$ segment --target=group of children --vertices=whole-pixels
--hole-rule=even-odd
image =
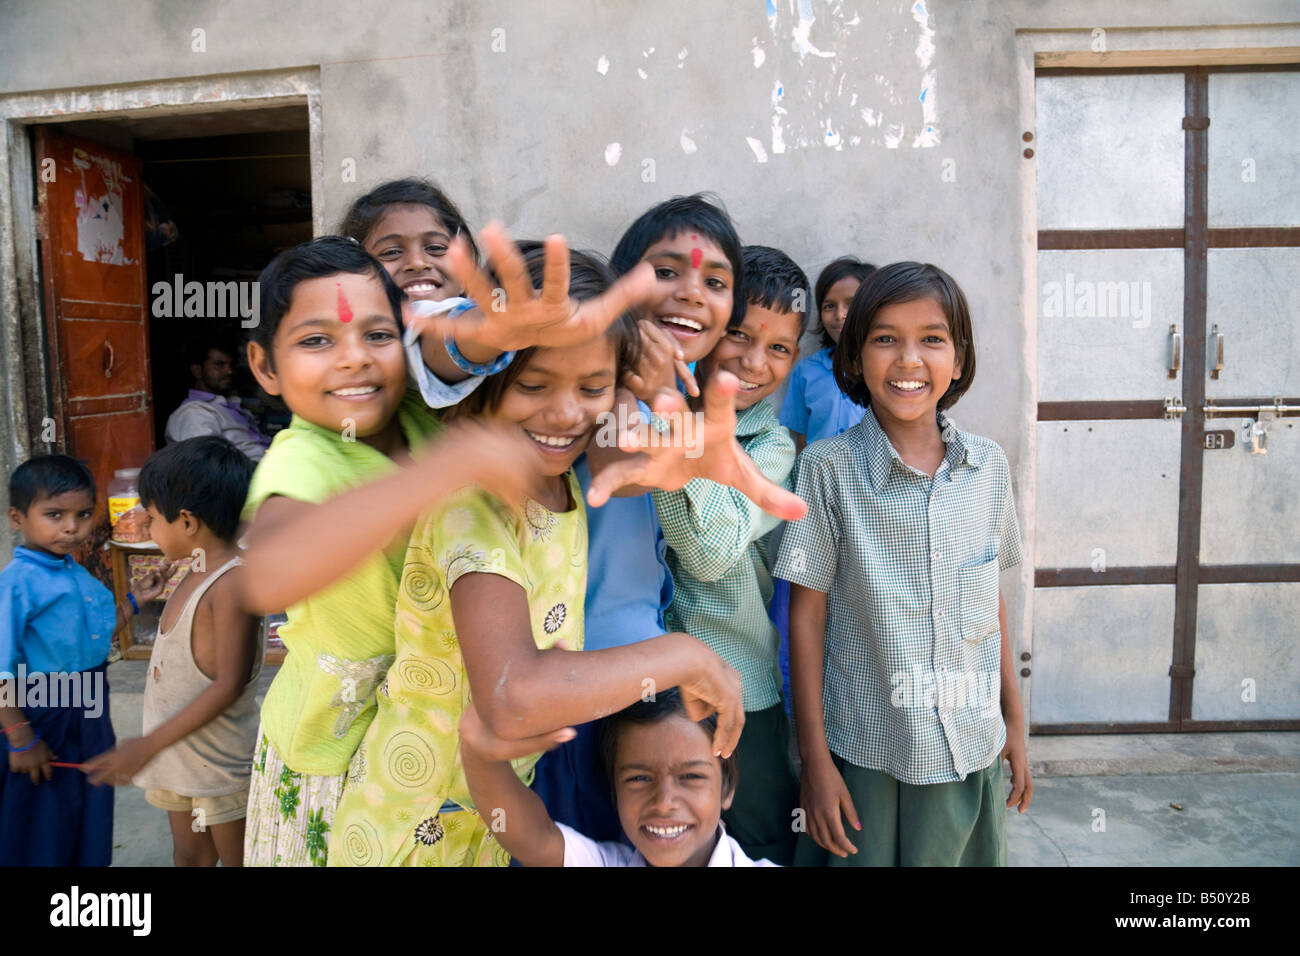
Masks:
[[[725,210],[703,195],[673,198],[649,209],[628,228],[609,259],[568,250],[560,237],[515,244],[497,227],[483,230],[490,275],[454,202],[424,180],[386,182],[353,203],[340,232],[280,253],[260,276],[261,314],[247,353],[253,376],[294,414],[256,468],[221,438],[167,445],[144,464],[138,488],[166,558],[195,560],[164,609],[146,681],[144,737],[115,744],[108,718],[69,705],[0,707],[11,771],[0,790],[0,863],[108,863],[112,784],[136,783],[170,818],[177,865],[525,865],[1004,864],[1004,808],[1026,808],[1033,793],[997,575],[1021,558],[1008,464],[996,444],[955,429],[945,413],[973,381],[974,349],[968,306],[953,279],[932,265],[835,260],[812,289],[802,269],[776,248],[742,244]],[[12,693],[22,672],[103,673],[111,633],[163,586],[157,574],[137,584],[112,621],[112,597],[68,556],[89,536],[96,489],[85,466],[60,455],[24,463],[11,478],[9,518],[26,542],[0,576],[0,691]],[[264,647],[258,616],[286,608],[285,659],[257,713],[253,698]],[[789,581],[789,639],[797,769],[779,661],[784,621],[772,595]],[[798,363],[813,298],[825,348]],[[791,381],[779,418],[769,398]],[[1013,791],[1005,796],[1002,758],[1011,760]]]

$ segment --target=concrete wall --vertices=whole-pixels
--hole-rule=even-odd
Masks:
[[[323,220],[332,227],[356,192],[389,177],[414,173],[432,176],[463,206],[473,225],[498,217],[519,237],[562,231],[576,244],[608,252],[624,226],[648,205],[674,194],[706,189],[720,193],[746,241],[782,246],[813,275],[831,257],[852,252],[879,263],[912,257],[941,264],[962,283],[974,312],[979,370],[976,383],[953,415],[961,426],[994,437],[1009,453],[1025,513],[1034,400],[1032,314],[1022,279],[1033,268],[1024,220],[1031,163],[1022,156],[1024,61],[1017,30],[1064,31],[1064,47],[1088,51],[1093,27],[1136,49],[1170,44],[1165,27],[1226,27],[1241,45],[1277,45],[1272,25],[1296,20],[1296,4],[1287,0],[1157,2],[1150,0],[1007,2],[840,0],[554,2],[394,2],[379,6],[333,0],[318,3],[239,0],[187,4],[49,1],[0,4],[0,95],[319,66]],[[6,355],[4,392],[15,395],[14,364]],[[6,435],[2,453],[13,457],[17,443]]]

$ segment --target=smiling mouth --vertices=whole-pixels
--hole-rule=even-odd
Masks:
[[[561,453],[571,450],[582,436],[578,435],[548,435],[524,429],[525,433],[544,450],[551,453]]]
[[[410,297],[414,297],[434,294],[441,288],[441,284],[429,279],[422,279],[408,283],[402,287],[404,292]]]
[[[657,841],[673,842],[681,839],[689,830],[693,829],[693,825],[687,824],[682,824],[670,826],[654,826],[646,824],[641,827],[641,831]]]
[[[754,391],[766,387],[763,385],[747,381],[738,377],[740,391],[745,392]]]
[[[696,334],[704,331],[704,326],[698,321],[677,315],[658,316],[658,320],[660,324],[670,326],[675,330],[679,330],[685,333]]]
[[[363,386],[353,386],[336,389],[329,391],[328,394],[334,397],[350,400],[364,400],[380,392],[380,387],[376,385],[365,385]]]
[[[888,382],[889,386],[896,390],[907,393],[916,393],[928,388],[929,383],[915,380],[897,380]]]

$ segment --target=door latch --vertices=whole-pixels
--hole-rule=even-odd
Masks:
[[[1167,397],[1163,399],[1164,415],[1165,420],[1175,420],[1182,416],[1188,410],[1186,405],[1179,398],[1173,397]]]

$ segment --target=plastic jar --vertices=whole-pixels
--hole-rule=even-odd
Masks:
[[[116,526],[122,515],[140,504],[140,500],[137,485],[140,468],[129,468],[116,470],[107,490],[109,516],[111,525]]]

